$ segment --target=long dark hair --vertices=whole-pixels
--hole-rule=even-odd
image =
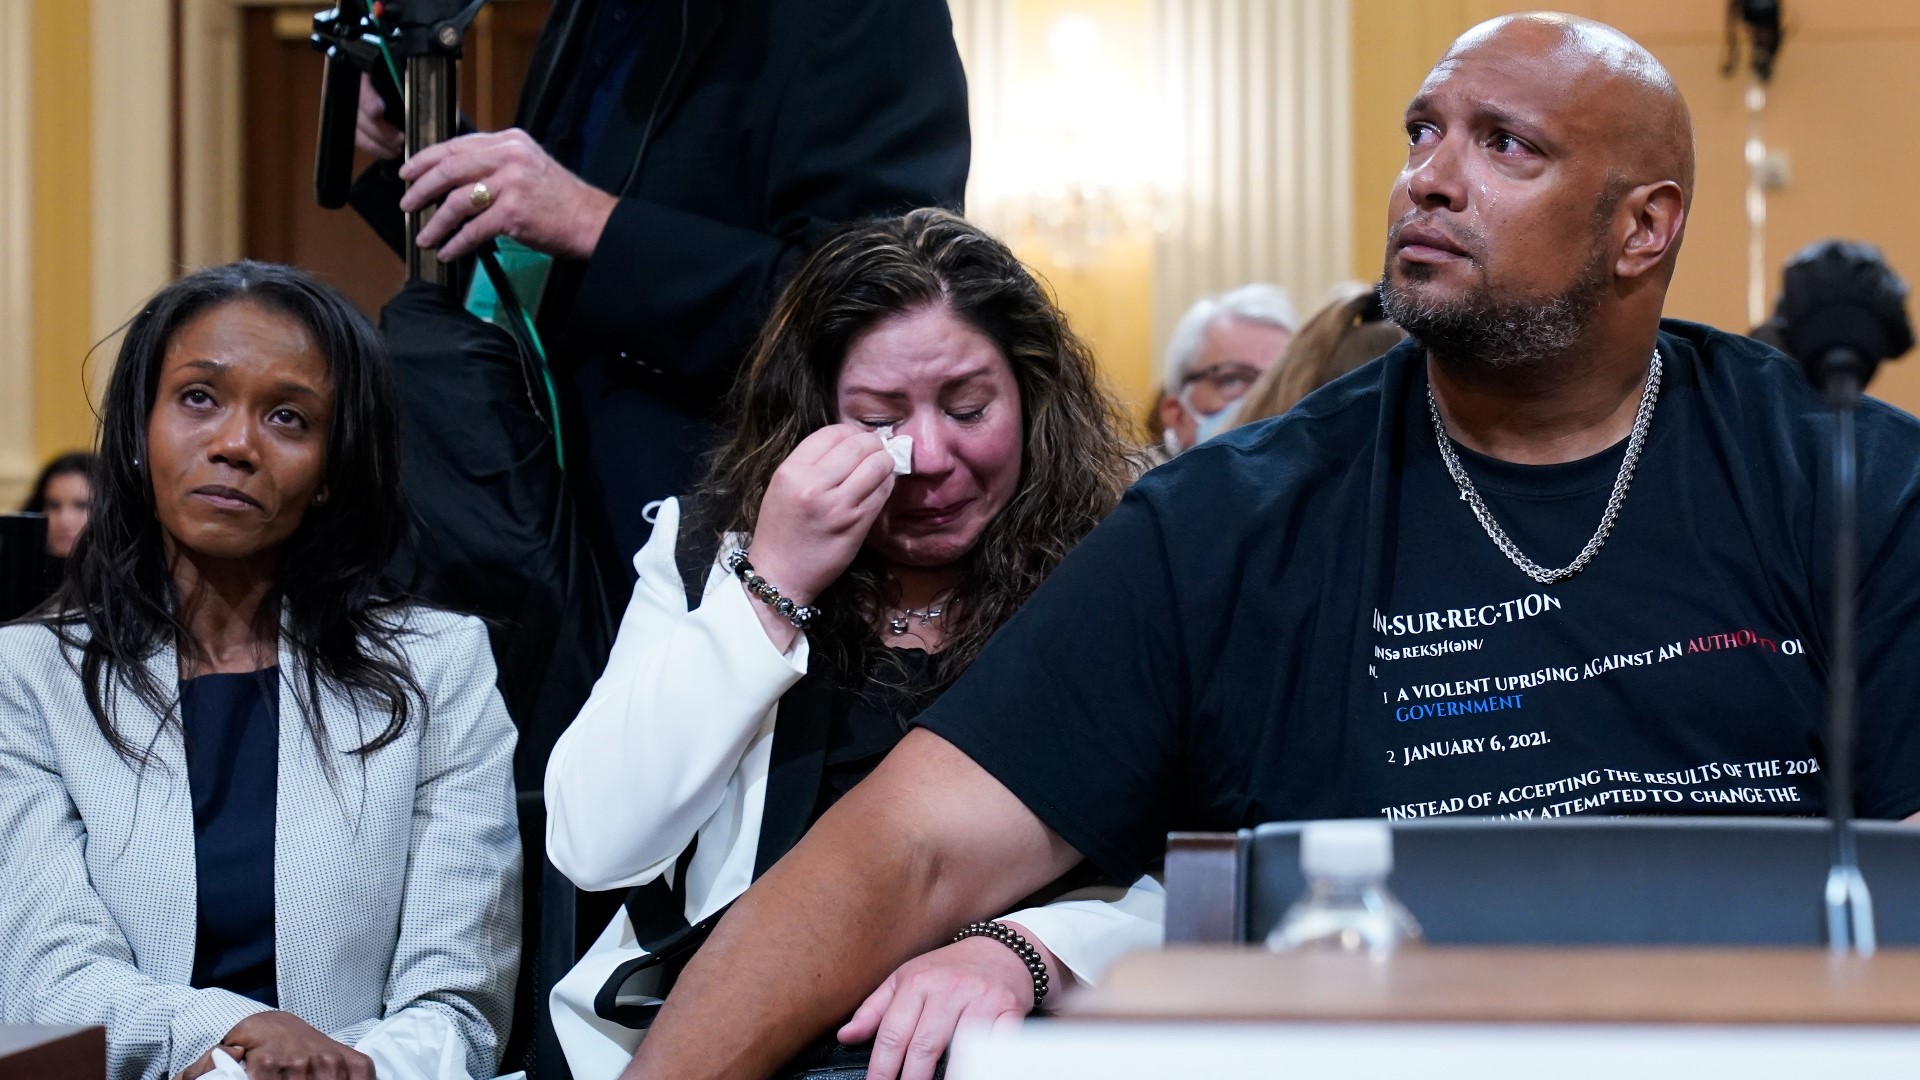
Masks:
[[[244,261],[198,271],[161,289],[130,323],[103,401],[92,514],[75,547],[66,581],[43,617],[80,656],[79,668],[88,706],[108,742],[123,756],[144,762],[151,747],[134,747],[112,715],[110,683],[116,679],[157,715],[172,717],[178,693],[152,676],[145,663],[162,645],[196,649],[179,615],[147,467],[147,428],[167,347],[177,332],[195,318],[227,303],[247,301],[295,319],[305,327],[327,362],[335,399],[323,480],[328,500],[309,509],[286,545],[254,626],[263,639],[278,636],[300,660],[306,724],[321,748],[320,685],[322,678],[384,708],[388,723],[356,752],[369,753],[398,739],[421,692],[397,646],[399,599],[382,577],[405,528],[398,476],[398,398],[382,343],[364,317],[340,293],[303,272],[280,265]]]
[[[63,476],[78,475],[89,478],[91,487],[91,476],[95,463],[94,455],[86,452],[71,452],[54,457],[39,473],[28,497],[21,509],[27,513],[42,513],[45,509],[48,490],[53,480]]]
[[[1005,245],[958,216],[938,209],[848,226],[822,243],[786,288],[751,354],[731,400],[732,439],[718,450],[701,491],[701,527],[750,534],[772,475],[803,438],[837,419],[837,379],[849,345],[858,334],[889,317],[940,303],[994,342],[1009,362],[1021,395],[1024,452],[1018,491],[969,552],[960,582],[945,608],[946,646],[933,662],[934,685],[949,683],[977,657],[987,638],[1007,620],[1075,544],[1113,508],[1135,471],[1124,420],[1099,378],[1092,355],[1042,286]],[[816,602],[824,616],[808,634],[811,651],[829,675],[849,685],[877,675],[885,649],[873,625],[878,613],[898,602],[898,586],[865,550]]]

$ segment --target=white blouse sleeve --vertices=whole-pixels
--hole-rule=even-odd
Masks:
[[[774,647],[743,589],[715,563],[709,570],[702,604],[690,613],[674,552],[680,523],[677,499],[662,503],[651,537],[635,558],[638,579],[606,667],[582,710],[556,744],[546,771],[547,853],[555,865],[583,890],[607,890],[640,884],[658,876],[687,845],[718,806],[731,778],[754,742],[771,736],[772,706],[805,674],[808,654],[804,634],[785,655]]]
[[[1123,891],[1115,886],[1095,886],[1070,892],[1044,906],[1011,913],[1003,919],[1026,928],[1082,983],[1095,984],[1102,980],[1114,961],[1129,952],[1163,946],[1165,895],[1161,882],[1148,874]]]

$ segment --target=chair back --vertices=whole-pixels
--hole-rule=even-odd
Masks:
[[[46,553],[48,522],[43,515],[35,513],[0,513],[0,623],[30,612],[51,594],[50,562]]]
[[[1440,944],[1583,945],[1815,946],[1824,944],[1824,889],[1829,860],[1830,830],[1824,819],[1648,818],[1552,820],[1433,819],[1392,823],[1395,864],[1389,886],[1420,922],[1427,940]],[[1307,886],[1299,868],[1300,823],[1274,823],[1233,834],[1173,834],[1166,861],[1168,942],[1262,941]],[[1873,895],[1880,944],[1920,947],[1920,827],[1884,822],[1859,823],[1860,864]]]

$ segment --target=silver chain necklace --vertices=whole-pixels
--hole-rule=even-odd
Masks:
[[[1597,530],[1573,561],[1564,568],[1552,571],[1542,567],[1520,551],[1498,523],[1466,473],[1440,415],[1430,382],[1428,388],[1429,408],[1440,454],[1453,480],[1487,535],[1507,558],[1532,579],[1542,584],[1554,584],[1571,578],[1583,570],[1602,547],[1614,525],[1642,451],[1660,390],[1663,362],[1656,348],[1651,361],[1642,399],[1638,407],[1622,463]]]
[[[907,634],[910,628],[909,618],[917,619],[922,626],[929,625],[943,616],[943,607],[930,607],[924,611],[908,608],[900,609],[888,622],[888,627],[892,634],[897,636]]]

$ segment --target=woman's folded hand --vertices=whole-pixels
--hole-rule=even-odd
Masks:
[[[1034,979],[1023,961],[1006,944],[978,935],[930,952],[905,963],[871,994],[836,1035],[841,1043],[851,1045],[873,1040],[868,1080],[928,1080],[961,1023],[1016,1024],[1034,1008]],[[1059,967],[1043,945],[1036,944],[1051,973]]]
[[[280,1010],[251,1015],[235,1026],[222,1041],[222,1048],[245,1064],[249,1077],[269,1077],[287,1080],[376,1080],[372,1059],[332,1039],[294,1015]],[[182,1074],[188,1080],[211,1067],[210,1052],[202,1069],[200,1061]]]

